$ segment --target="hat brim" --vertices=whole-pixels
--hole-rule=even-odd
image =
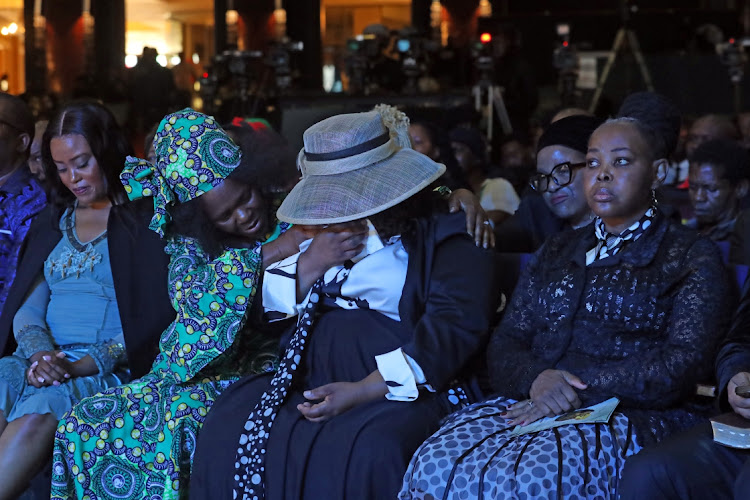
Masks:
[[[282,203],[277,212],[277,219],[293,224],[317,225],[347,222],[364,218],[383,211],[407,199],[427,187],[445,172],[445,166],[411,149],[403,149],[382,161],[356,170],[338,174],[326,175],[307,175],[292,190]]]

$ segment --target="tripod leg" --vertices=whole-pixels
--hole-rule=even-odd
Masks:
[[[638,65],[645,84],[648,90],[653,92],[654,88],[649,70],[641,51],[638,40],[634,32],[628,29],[627,33],[629,45],[632,51]]]
[[[494,106],[494,97],[491,85],[487,91],[487,108],[486,112],[487,122],[487,140],[488,144],[492,144],[493,130],[494,114],[493,110]]]
[[[618,53],[622,48],[625,38],[625,28],[620,28],[617,33],[607,61],[603,70],[589,108],[589,112],[594,113],[599,100],[603,91],[604,86],[608,78],[615,61]]]
[[[495,111],[501,125],[504,135],[510,135],[513,131],[512,125],[506,108],[502,94],[502,87],[498,86],[493,86],[491,90],[494,95],[494,103]]]

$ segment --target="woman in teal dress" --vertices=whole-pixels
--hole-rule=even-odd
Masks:
[[[45,135],[44,148],[51,203],[31,225],[28,243],[22,251],[17,276],[0,322],[0,342],[12,349],[13,338],[17,347],[13,355],[0,359],[0,466],[4,478],[0,485],[0,498],[14,498],[48,460],[58,420],[79,400],[127,380],[129,367],[136,370],[135,357],[127,358],[125,344],[144,347],[155,322],[161,330],[167,323],[158,321],[158,306],[168,306],[165,293],[149,296],[156,306],[153,321],[143,323],[135,335],[127,326],[129,304],[118,304],[118,297],[126,291],[114,277],[124,266],[111,266],[110,259],[123,254],[111,244],[116,240],[125,252],[136,250],[157,259],[164,248],[153,236],[118,238],[130,211],[125,192],[118,181],[119,167],[129,151],[127,141],[110,113],[102,105],[76,104],[63,108],[51,121],[50,131]]]
[[[55,441],[52,486],[52,498],[175,498],[185,496],[196,436],[214,400],[237,378],[239,373],[273,369],[273,362],[241,367],[237,336],[242,330],[242,348],[257,348],[259,336],[244,327],[257,289],[258,274],[266,260],[272,262],[298,251],[296,229],[278,238],[288,227],[275,222],[263,192],[242,182],[241,152],[212,118],[189,109],[168,116],[160,123],[155,139],[156,165],[130,157],[120,177],[130,198],[153,197],[154,213],[150,227],[167,240],[166,251],[170,257],[169,293],[177,315],[160,339],[160,352],[147,375],[128,384],[111,388],[81,402],[59,422]]]

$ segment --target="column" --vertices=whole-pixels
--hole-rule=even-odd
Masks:
[[[304,43],[304,51],[301,56],[297,58],[300,63],[301,77],[299,83],[302,88],[312,90],[322,90],[322,46],[320,24],[320,14],[321,4],[320,0],[306,0],[302,2],[295,0],[285,0],[284,5],[287,15],[287,35],[291,41],[300,41]]]

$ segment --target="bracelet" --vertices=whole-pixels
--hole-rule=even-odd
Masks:
[[[451,195],[452,194],[452,190],[446,186],[442,185],[442,186],[437,187],[432,191],[435,192],[444,199],[448,199]]]

